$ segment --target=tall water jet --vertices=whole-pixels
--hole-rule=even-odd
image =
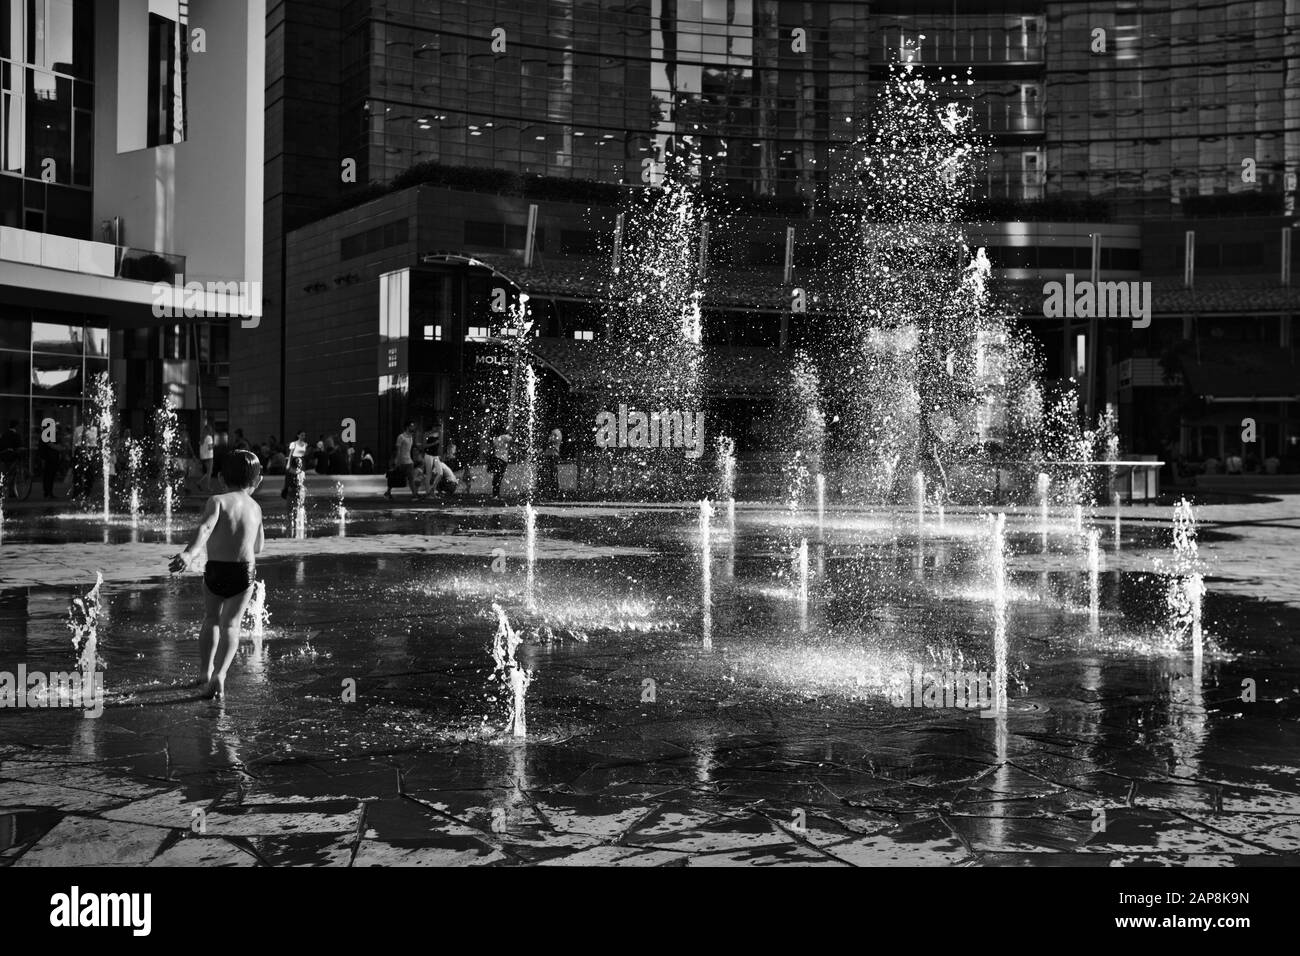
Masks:
[[[1049,513],[1049,498],[1050,476],[1045,473],[1039,473],[1037,477],[1037,493],[1040,511],[1040,532],[1045,542],[1048,533]]]
[[[113,465],[112,436],[116,398],[112,384],[106,372],[101,372],[95,378],[92,389],[91,410],[98,437],[101,476],[103,485],[102,506],[103,517],[107,520],[111,514],[110,494]]]
[[[529,491],[528,496],[530,500],[535,496],[538,490],[539,473],[538,434],[538,380],[534,366],[530,363],[524,367],[525,415],[525,446],[524,455],[530,470]]]
[[[817,517],[819,530],[823,528],[824,524],[825,508],[825,476],[819,472],[816,476],[816,487]]]
[[[716,444],[717,450],[717,464],[719,474],[717,496],[720,500],[734,499],[735,493],[736,466],[735,447],[734,440],[728,436],[723,435],[718,437]]]
[[[1185,631],[1190,634],[1194,656],[1199,657],[1202,652],[1202,610],[1205,587],[1199,553],[1195,515],[1191,503],[1183,497],[1175,506],[1173,517],[1173,573],[1167,587],[1166,602],[1175,639],[1179,641]]]
[[[129,489],[129,512],[133,522],[138,520],[141,506],[140,497],[140,476],[143,450],[141,442],[133,438],[126,441],[126,455]]]
[[[531,503],[525,503],[524,508],[525,554],[526,561],[525,600],[529,610],[535,609],[535,589],[536,539],[536,512]]]
[[[1087,565],[1089,581],[1089,610],[1091,625],[1095,631],[1099,620],[1100,556],[1100,531],[1096,529],[1090,529],[1086,535],[1086,543]]]
[[[289,532],[291,537],[302,539],[306,537],[306,494],[305,471],[301,467],[293,471],[288,504],[289,514]]]
[[[942,530],[945,526],[945,507],[941,500],[936,506],[937,523],[939,528]]]
[[[923,472],[918,471],[915,476],[914,483],[916,495],[917,519],[918,529],[924,527],[926,480]]]
[[[153,418],[152,451],[157,469],[156,484],[163,507],[166,527],[170,528],[173,510],[178,498],[176,465],[182,454],[180,430],[176,412],[170,401],[165,400],[154,412]]]
[[[1083,508],[1082,504],[1076,503],[1073,508],[1073,525],[1075,533],[1082,533],[1083,529]]]
[[[1007,714],[1008,650],[1007,625],[1007,591],[1006,568],[1005,513],[999,513],[990,520],[989,560],[993,597],[994,640],[994,665],[993,712],[990,716]]]
[[[346,521],[348,512],[345,502],[345,486],[343,482],[339,481],[335,486],[336,503],[335,506],[337,520],[341,528]]]
[[[1203,637],[1202,620],[1203,600],[1205,592],[1204,576],[1199,572],[1194,572],[1188,576],[1186,586],[1190,608],[1191,630],[1193,653],[1195,659],[1199,661],[1203,654]]]
[[[1120,550],[1122,531],[1121,500],[1121,495],[1117,492],[1113,494],[1113,546],[1116,551]]]
[[[705,213],[697,195],[698,159],[669,154],[658,182],[648,189],[630,191],[631,206],[625,210],[620,263],[604,298],[604,320],[620,333],[601,337],[596,346],[609,371],[603,378],[604,395],[594,399],[610,410],[625,406],[680,414],[690,422],[703,413],[701,379],[704,355],[701,339],[702,266],[707,260]],[[624,458],[640,465],[640,471],[629,473],[635,487],[671,498],[698,486],[700,459],[685,457],[681,448],[640,446]]]
[[[808,543],[806,539],[802,539],[795,555],[797,588],[796,593],[799,606],[801,628],[806,630],[809,594],[809,554]]]
[[[789,435],[785,469],[790,511],[797,510],[816,475],[821,474],[826,428],[825,418],[820,408],[820,375],[809,355],[801,350],[796,353],[792,367],[790,387],[786,401],[780,407],[780,430]]]
[[[703,649],[712,649],[712,599],[711,576],[712,558],[711,535],[711,518],[714,512],[708,499],[702,499],[699,504],[698,526],[700,542],[701,576],[702,642]]]
[[[517,661],[516,654],[521,641],[511,625],[502,606],[494,602],[493,607],[498,623],[492,646],[492,657],[495,665],[492,679],[497,685],[496,691],[505,702],[505,732],[513,737],[520,738],[527,736],[526,723],[525,700],[527,689],[533,678],[533,672],[526,669]]]

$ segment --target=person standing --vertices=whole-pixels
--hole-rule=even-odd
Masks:
[[[546,498],[558,497],[559,492],[558,477],[558,468],[563,438],[562,431],[557,428],[550,431],[547,446],[543,454],[538,485],[539,496]]]
[[[398,484],[405,483],[409,489],[413,498],[420,498],[415,484],[414,463],[412,456],[416,429],[414,421],[408,421],[403,430],[397,437],[395,445],[394,464],[395,476]],[[393,485],[390,481],[390,485],[385,492],[385,497],[391,500]]]
[[[304,460],[309,448],[306,438],[307,432],[301,429],[289,447],[285,472],[285,480],[281,495],[282,499],[288,500],[292,485],[296,478],[297,473],[302,471],[304,467]]]
[[[93,422],[88,424],[79,424],[73,431],[73,481],[72,498],[79,499],[88,497],[93,490],[94,480],[94,462],[98,441],[98,430]]]
[[[513,436],[507,433],[503,433],[496,436],[493,440],[493,449],[489,467],[492,477],[492,497],[499,499],[501,495],[501,485],[509,464],[511,446],[513,441]]]
[[[199,487],[206,493],[211,491],[214,461],[215,443],[215,433],[210,420],[205,420],[202,432],[199,449],[199,457],[203,472]]]
[[[54,485],[57,478],[61,455],[61,447],[58,440],[58,428],[51,440],[42,439],[40,450],[40,460],[43,498],[49,500],[54,498]]]

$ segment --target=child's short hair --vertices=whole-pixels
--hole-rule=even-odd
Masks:
[[[227,486],[233,490],[247,490],[256,486],[261,476],[262,466],[257,457],[250,451],[242,449],[233,452],[223,461],[221,474]]]

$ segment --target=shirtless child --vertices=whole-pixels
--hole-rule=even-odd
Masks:
[[[189,569],[195,557],[207,546],[208,558],[204,571],[205,611],[200,633],[200,659],[203,676],[199,683],[205,688],[204,698],[223,699],[225,678],[237,652],[242,620],[251,597],[255,574],[255,556],[262,551],[264,540],[261,509],[252,497],[262,481],[260,461],[250,451],[240,450],[231,453],[222,465],[221,480],[227,491],[209,498],[200,523],[189,546],[171,559],[170,570],[174,573]]]

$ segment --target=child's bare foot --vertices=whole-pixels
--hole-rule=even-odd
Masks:
[[[205,691],[203,695],[203,699],[218,701],[224,700],[224,680],[220,677],[214,676],[208,683]]]

